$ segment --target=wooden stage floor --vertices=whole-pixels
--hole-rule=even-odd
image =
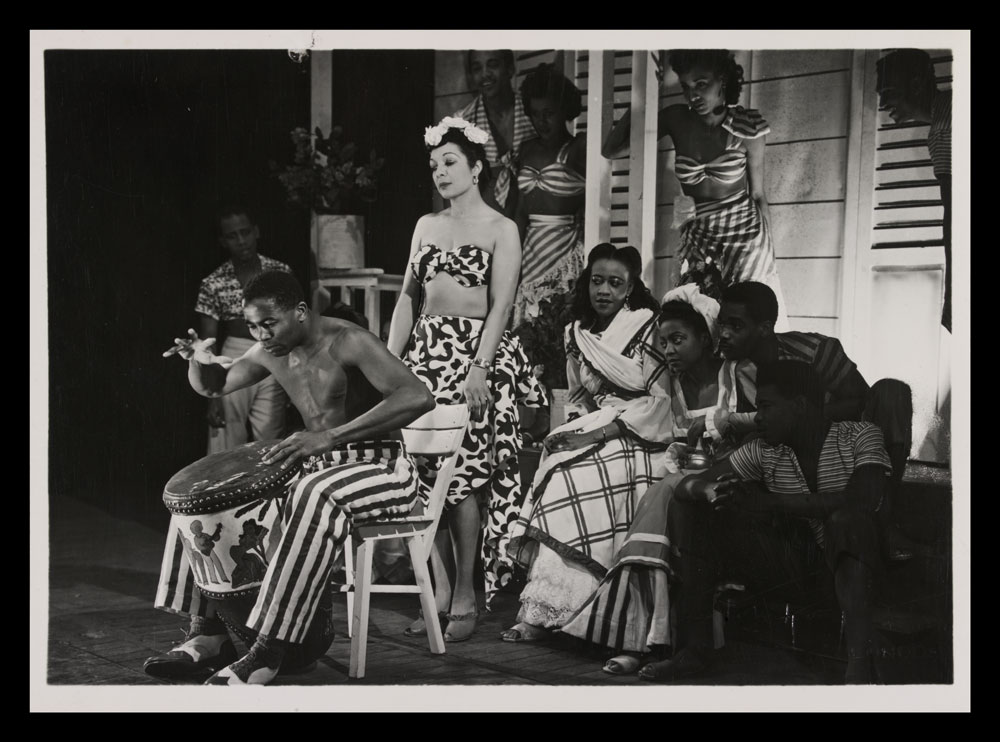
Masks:
[[[116,518],[73,498],[54,498],[50,509],[47,650],[44,682],[53,689],[75,686],[153,686],[169,684],[145,675],[141,667],[146,656],[167,650],[182,637],[183,621],[152,607],[162,547],[162,534],[144,524]],[[278,677],[274,686],[486,685],[505,686],[580,686],[659,687],[632,677],[611,676],[600,669],[607,654],[564,636],[544,644],[516,644],[500,642],[498,632],[514,623],[519,602],[513,593],[500,594],[494,612],[485,615],[471,641],[448,645],[446,655],[430,655],[424,639],[404,637],[402,630],[416,617],[417,598],[411,595],[375,595],[372,602],[367,677],[351,681],[347,675],[350,649],[344,596],[338,596],[335,608],[337,635],[334,644],[315,669],[307,673]],[[689,685],[764,686],[840,685],[844,662],[737,637],[728,641],[712,671]]]

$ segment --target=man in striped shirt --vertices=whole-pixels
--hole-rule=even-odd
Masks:
[[[720,372],[720,398],[718,406],[707,413],[703,424],[692,425],[689,431],[689,443],[694,444],[707,430],[716,441],[726,438],[736,442],[755,431],[757,367],[763,363],[780,360],[795,360],[810,364],[824,387],[824,412],[830,420],[861,420],[869,387],[856,365],[846,354],[838,339],[816,333],[796,332],[775,333],[773,329],[778,315],[778,303],[772,288],[761,282],[747,281],[728,286],[722,294],[717,322],[719,337],[718,350],[726,360]]]
[[[485,146],[492,181],[491,188],[485,196],[488,203],[511,219],[515,212],[518,195],[515,169],[522,142],[535,137],[536,133],[525,110],[520,96],[515,93],[513,82],[516,73],[514,52],[510,50],[467,50],[466,55],[466,71],[469,84],[476,97],[453,115],[471,122],[491,135]]]
[[[668,509],[669,538],[676,554],[678,630],[674,659],[644,667],[642,677],[653,680],[673,680],[704,671],[711,662],[713,592],[720,579],[740,579],[757,590],[803,581],[810,571],[810,554],[819,546],[834,577],[837,598],[844,614],[848,653],[847,682],[873,682],[871,604],[880,555],[876,518],[886,496],[891,467],[878,426],[852,421],[834,422],[824,415],[823,385],[809,365],[796,361],[781,360],[759,366],[756,421],[760,435],[702,473],[687,476],[678,486]]]
[[[952,95],[950,90],[938,90],[933,63],[927,51],[909,48],[892,51],[876,63],[879,109],[887,111],[895,123],[912,122],[929,125],[927,143],[934,174],[940,186],[943,209],[943,233],[945,252],[945,293],[941,324],[951,332],[951,121]]]

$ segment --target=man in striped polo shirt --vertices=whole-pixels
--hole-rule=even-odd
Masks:
[[[713,592],[720,579],[739,579],[759,590],[799,582],[808,575],[819,546],[833,575],[840,608],[844,612],[848,658],[846,682],[869,683],[874,681],[871,612],[873,589],[881,561],[876,519],[886,496],[891,467],[878,426],[852,421],[834,422],[824,415],[823,385],[807,363],[781,360],[759,366],[756,421],[760,435],[702,473],[687,476],[678,486],[668,509],[669,538],[676,555],[678,629],[674,659],[644,667],[641,676],[651,680],[672,680],[703,672],[711,662]]]
[[[689,443],[695,443],[706,430],[718,441],[724,437],[737,442],[755,431],[757,367],[763,363],[780,360],[795,360],[810,364],[824,387],[824,412],[831,421],[860,420],[870,387],[846,353],[838,339],[816,333],[794,331],[775,334],[773,327],[778,315],[778,302],[771,288],[762,282],[748,281],[728,286],[722,293],[717,323],[719,338],[718,350],[726,360],[720,372],[720,400],[718,405],[707,413],[703,424],[693,425],[689,430]]]
[[[929,54],[924,50],[907,48],[893,51],[876,62],[879,108],[888,112],[894,123],[913,122],[929,125],[927,143],[934,175],[940,186],[943,209],[943,234],[945,253],[945,290],[941,324],[951,332],[951,124],[952,90],[938,90],[935,71]]]
[[[535,137],[536,133],[526,112],[520,95],[516,93],[513,84],[516,73],[513,50],[467,50],[465,59],[467,79],[475,98],[453,114],[472,123],[490,135],[485,147],[492,183],[484,197],[490,205],[509,217],[513,217],[519,197],[515,169],[522,142]]]

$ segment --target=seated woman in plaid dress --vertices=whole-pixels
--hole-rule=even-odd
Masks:
[[[545,637],[550,629],[559,628],[595,590],[627,534],[635,509],[646,488],[665,474],[662,453],[673,436],[670,379],[657,334],[657,304],[640,278],[641,262],[636,248],[605,243],[592,248],[587,265],[576,284],[575,319],[566,332],[567,366],[572,412],[581,415],[550,433],[532,485],[511,534],[509,554],[529,571],[517,624],[500,635],[506,641],[534,641]]]
[[[719,305],[713,298],[704,295],[696,284],[686,284],[667,292],[658,318],[659,330],[672,382],[672,412],[676,442],[668,446],[666,467],[670,472],[659,482],[649,487],[638,504],[630,529],[599,587],[561,629],[566,633],[620,653],[605,663],[604,670],[612,674],[629,674],[639,669],[645,656],[662,652],[671,646],[669,584],[673,576],[670,565],[671,544],[667,536],[667,510],[675,488],[682,478],[688,445],[682,442],[714,406],[718,398],[721,361],[713,353]],[[723,452],[713,449],[717,457]]]

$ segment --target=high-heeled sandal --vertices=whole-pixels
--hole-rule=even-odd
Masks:
[[[446,616],[449,622],[444,634],[444,641],[453,643],[468,640],[474,632],[480,615],[478,608],[472,612],[460,615],[450,614]]]
[[[424,636],[428,633],[424,614],[422,609],[418,610],[418,619],[405,629],[403,634],[408,637],[415,637]],[[447,615],[447,611],[440,611],[436,614],[439,622],[442,624]]]

